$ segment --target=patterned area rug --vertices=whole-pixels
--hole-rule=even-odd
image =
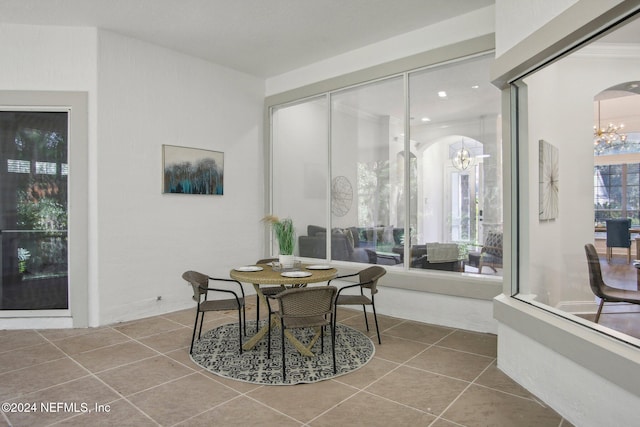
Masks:
[[[194,362],[213,373],[228,378],[257,384],[274,385],[289,385],[322,381],[352,372],[365,365],[373,357],[375,350],[374,344],[366,335],[350,327],[338,324],[336,328],[336,357],[337,373],[333,374],[330,331],[325,332],[324,343],[324,352],[320,353],[321,344],[319,338],[312,349],[314,357],[302,356],[287,339],[285,347],[286,356],[286,381],[282,381],[282,366],[280,328],[272,329],[271,358],[267,359],[267,335],[251,350],[245,350],[240,356],[238,350],[238,327],[235,323],[223,325],[202,334],[202,338],[196,341],[191,357]],[[294,335],[303,343],[309,342],[313,335],[312,331],[293,330]],[[254,321],[247,321],[248,340],[256,329]]]

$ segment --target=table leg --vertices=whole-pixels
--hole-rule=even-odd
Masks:
[[[269,326],[268,324],[257,330],[256,334],[243,344],[243,350],[251,350],[268,332]],[[260,289],[260,285],[254,283],[253,285],[256,292],[258,298],[256,302],[258,305],[262,303],[267,307],[267,303],[266,298]]]
[[[315,355],[310,350],[317,341],[322,331],[321,327],[320,330],[311,341],[309,345],[306,346],[298,340],[295,337],[289,330],[285,330],[285,336],[301,354],[310,357]],[[264,338],[268,334],[269,324],[267,324],[258,330],[256,334],[243,344],[243,350],[250,350],[254,348],[260,340]],[[255,290],[258,297],[257,305],[263,302],[267,307],[268,306],[265,295],[260,290],[259,284],[253,284]],[[280,326],[278,321],[275,318],[271,320],[271,326],[275,328]]]
[[[319,331],[315,335],[308,345],[305,345],[295,338],[295,336],[289,330],[285,330],[285,335],[294,346],[298,350],[300,354],[310,357],[315,356],[311,349],[315,343],[316,343],[322,332],[322,328],[319,328]]]
[[[267,334],[269,329],[269,325],[267,324],[261,328],[256,334],[243,344],[243,350],[249,350],[253,349],[258,342]],[[274,327],[278,325],[277,321],[273,318],[271,322]]]

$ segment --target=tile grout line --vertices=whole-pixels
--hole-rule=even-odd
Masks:
[[[428,346],[406,361],[401,363],[378,357],[381,360],[396,364],[396,366],[388,372],[373,381],[362,388],[359,388],[342,382],[338,379],[333,379],[331,380],[347,386],[352,387],[357,390],[355,393],[344,399],[326,410],[308,422],[312,422],[335,408],[360,394],[365,393],[399,405],[431,415],[429,413],[416,408],[413,408],[407,405],[376,394],[368,391],[367,389],[393,373],[402,367],[407,367],[406,363],[416,357],[423,353],[433,346],[434,344],[419,343],[423,344]],[[381,336],[387,331],[406,322],[406,320],[381,332]],[[405,340],[409,342],[417,342],[410,340]]]
[[[37,333],[44,339],[48,342],[56,347],[60,351],[69,359],[81,369],[88,373],[88,375],[72,380],[56,384],[46,388],[34,391],[28,394],[31,394],[48,389],[80,379],[80,378],[91,377],[101,383],[113,392],[131,405],[145,416],[158,425],[160,425],[147,414],[132,403],[127,398],[97,376],[90,371],[66,352],[58,346],[53,342],[43,335],[37,330],[33,330]],[[50,425],[58,424],[63,421],[73,418],[83,414],[74,414],[74,415],[54,423]]]
[[[193,371],[190,373],[173,379],[137,392],[130,395],[130,396],[134,396],[145,391],[149,391],[162,385],[168,384],[174,381],[185,378],[190,375],[194,374],[198,374],[209,380],[210,380],[238,394],[239,395],[221,403],[215,407],[217,407],[225,403],[231,402],[233,400],[244,394],[224,383],[213,378],[203,374],[201,370],[197,370],[192,367],[172,358],[165,353],[160,352],[160,351],[153,348],[135,338],[130,337],[132,341],[136,342],[141,345],[148,348],[165,357]],[[187,346],[176,349],[170,351],[174,352],[181,349],[185,349],[189,346]],[[140,409],[136,406],[137,410],[143,411]],[[124,334],[123,332],[119,331],[117,332]],[[187,328],[192,331],[192,328]],[[135,364],[137,362],[130,362]],[[158,357],[157,356],[150,356],[152,357]],[[130,403],[135,406],[131,401]]]
[[[434,425],[434,423],[441,419],[448,421],[450,421],[442,416],[442,415],[457,402],[460,398],[475,382],[483,374],[487,371],[496,359],[495,359],[486,367],[470,382],[467,385],[449,404],[436,418],[430,425],[430,427]]]
[[[248,391],[241,391],[234,388],[233,384],[229,386],[219,381],[213,376],[207,375],[206,371],[194,369],[191,364],[181,360],[183,358],[182,351],[187,350],[188,354],[188,347],[172,348],[168,350],[158,350],[140,341],[152,337],[169,332],[177,332],[181,329],[187,329],[192,330],[192,328],[179,322],[157,315],[158,319],[168,320],[173,324],[181,326],[173,329],[135,338],[128,335],[124,332],[115,329],[118,325],[107,327],[126,337],[127,341],[107,345],[103,347],[92,349],[73,355],[62,350],[56,343],[62,340],[71,339],[89,334],[94,331],[53,340],[45,337],[43,333],[35,331],[45,342],[58,350],[64,355],[59,358],[38,363],[29,367],[37,366],[62,360],[66,358],[71,360],[88,374],[71,380],[60,382],[54,385],[30,392],[27,395],[89,377],[96,379],[115,393],[114,398],[111,402],[123,401],[134,407],[147,418],[155,424],[159,424],[144,411],[132,403],[129,399],[142,393],[187,377],[195,373],[234,392],[234,396],[206,410],[194,415],[186,414],[189,418],[177,422],[177,424],[184,423],[200,415],[221,407],[242,397],[246,397],[252,401],[301,425],[307,426],[311,425],[329,412],[364,393],[377,397],[409,409],[436,417],[429,425],[433,425],[439,420],[450,422],[458,427],[462,425],[449,420],[443,416],[454,405],[459,402],[465,393],[474,385],[503,394],[534,402],[546,409],[545,405],[533,396],[529,398],[506,391],[477,383],[480,377],[493,367],[496,358],[471,351],[461,350],[443,345],[443,340],[458,332],[458,328],[450,330],[445,336],[430,344],[391,335],[386,335],[400,341],[399,345],[404,345],[400,342],[417,343],[427,346],[403,362],[398,362],[375,355],[377,359],[393,364],[391,370],[367,385],[360,387],[341,382],[339,378],[329,380],[347,386],[352,389],[353,393],[307,422],[302,422],[287,414],[271,407],[248,394],[265,386],[260,386]],[[402,367],[420,370],[460,381],[464,381],[459,378],[451,377],[438,373],[410,366],[407,365],[427,351],[436,347],[482,357],[492,360],[488,366],[483,369],[451,402],[439,415],[398,402],[388,398],[372,393],[368,389],[381,380],[392,374]],[[164,356],[176,364],[194,371],[172,379],[125,396],[115,390],[99,378],[97,374],[116,368],[147,360],[159,355]],[[127,343],[134,342],[151,350],[155,354],[133,362],[124,363],[120,365],[99,371],[95,374],[74,358],[81,354],[85,354]],[[407,320],[403,320],[397,324],[383,330],[380,334],[393,333],[395,328],[411,322]],[[41,344],[36,344],[6,351],[4,353],[27,348],[35,347]],[[55,422],[51,425],[63,423],[81,413]],[[6,373],[20,371],[28,368],[17,368]],[[559,427],[563,425],[564,419],[560,416]],[[175,359],[168,354],[174,354],[174,357],[180,356],[181,359]],[[360,316],[355,314],[345,320]],[[155,327],[162,325],[162,321],[157,325],[151,325]],[[224,320],[228,317],[221,317],[220,320]],[[373,342],[375,334],[373,338],[368,336]],[[173,345],[173,340],[168,343]],[[98,332],[107,328],[101,328]],[[165,348],[161,344],[159,348]],[[465,332],[474,332],[470,331],[461,330]],[[8,421],[5,413],[4,418]]]

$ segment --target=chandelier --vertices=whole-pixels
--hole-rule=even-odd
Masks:
[[[613,123],[609,123],[606,127],[602,127],[600,121],[600,101],[598,101],[598,124],[594,126],[594,152],[600,153],[607,149],[624,145],[627,139],[627,135],[621,132],[624,127],[624,124],[614,125]]]
[[[452,163],[455,168],[459,170],[464,171],[471,167],[473,162],[473,158],[470,153],[468,149],[464,147],[464,138],[461,143],[461,147],[456,151],[452,157]]]

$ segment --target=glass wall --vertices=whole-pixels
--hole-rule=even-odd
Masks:
[[[316,227],[326,230],[327,225],[328,175],[328,117],[327,96],[323,96],[272,109],[271,122],[272,151],[271,156],[271,192],[272,214],[280,218],[292,218],[297,237],[312,235],[312,239],[299,238],[295,254],[316,258],[326,259],[326,239],[324,235],[316,235]],[[278,246],[274,241],[273,254],[278,254]]]
[[[389,77],[328,92],[322,96],[272,108],[272,198],[272,214],[293,218],[298,237],[296,256],[346,262],[381,264],[393,269],[418,271],[437,270],[453,274],[468,273],[500,276],[502,272],[502,239],[492,239],[491,252],[487,251],[487,236],[502,233],[502,207],[501,146],[499,127],[500,92],[489,81],[489,65],[494,55],[484,54],[423,69],[410,70]]]
[[[519,133],[518,138],[519,216],[520,268],[518,274],[518,297],[590,327],[620,337],[626,335],[629,341],[640,344],[640,313],[639,306],[624,304],[606,304],[596,325],[596,314],[601,301],[591,290],[585,245],[593,245],[599,257],[603,279],[610,287],[637,291],[640,287],[637,269],[627,260],[627,249],[614,250],[612,260],[607,260],[607,234],[605,220],[609,218],[630,218],[636,232],[638,222],[639,162],[636,144],[631,136],[640,131],[640,112],[638,70],[640,66],[640,46],[636,36],[640,23],[637,19],[513,83],[518,95]],[[550,160],[557,163],[557,175],[553,177],[557,191],[558,208],[554,215],[543,217],[538,209],[540,200],[546,197],[545,159],[541,152],[543,146],[553,146],[557,154]],[[638,241],[632,233],[631,238],[632,259],[638,257]]]
[[[341,245],[341,237],[332,236],[332,259],[377,264],[398,265],[403,251],[405,201],[404,190],[404,103],[403,76],[396,77],[331,94],[331,133],[332,211],[331,222],[335,234],[344,235],[345,244]]]
[[[489,81],[490,56],[481,56],[409,74],[411,129],[410,145],[416,160],[416,174],[410,178],[410,187],[414,191],[416,202],[411,205],[412,244],[409,248],[410,267],[462,271],[479,271],[481,257],[489,257],[483,251],[486,238],[492,233],[502,233],[501,146],[499,127],[499,92]],[[494,259],[496,265],[502,262],[501,248],[495,248],[500,259]]]

